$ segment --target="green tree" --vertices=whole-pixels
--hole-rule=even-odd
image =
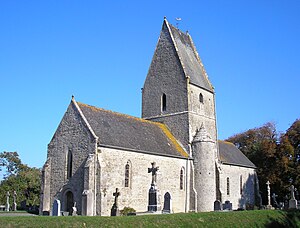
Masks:
[[[40,184],[40,178],[41,170],[37,168],[32,168],[22,163],[17,152],[2,152],[0,155],[0,166],[1,170],[5,169],[5,173],[4,178],[1,182],[0,187],[0,200],[1,204],[5,204],[6,200],[6,193],[9,191],[12,196],[13,191],[16,191],[17,195],[17,205],[20,205],[21,202],[25,200],[27,205],[39,205]]]
[[[300,170],[300,119],[297,119],[286,132],[282,137],[284,138],[286,147],[285,152],[289,158],[290,164],[290,173],[291,177],[290,177],[292,182],[296,187],[300,188],[300,174],[299,176]]]
[[[259,180],[260,190],[262,193],[263,203],[266,204],[267,203],[266,194],[267,191],[266,186],[266,182],[270,180],[272,191],[279,195],[282,201],[287,191],[286,187],[289,183],[290,170],[288,157],[283,149],[279,150],[279,139],[275,124],[271,123],[268,123],[258,128],[251,129],[247,131],[233,136],[226,140],[233,143],[255,164],[257,168],[257,172]]]

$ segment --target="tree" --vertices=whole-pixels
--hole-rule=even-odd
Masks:
[[[266,185],[266,181],[270,181],[272,189],[272,192],[276,192],[280,197],[282,201],[288,190],[287,185],[289,184],[290,172],[290,166],[288,157],[285,150],[279,146],[280,140],[284,140],[284,138],[279,139],[275,124],[271,123],[268,123],[258,128],[251,129],[247,131],[233,136],[226,140],[233,143],[255,164],[257,168],[257,172],[259,180],[260,189],[262,193],[267,193]],[[263,201],[266,205],[267,202],[266,195],[267,194],[262,194]]]
[[[6,194],[9,190],[12,196],[13,191],[17,191],[17,205],[19,205],[22,201],[26,200],[27,205],[39,205],[40,184],[41,186],[40,180],[41,170],[37,168],[32,168],[22,163],[17,152],[2,152],[0,155],[0,166],[1,170],[5,169],[6,171],[4,178],[1,182],[0,187],[0,200],[1,204],[5,204],[6,200]]]
[[[300,174],[299,176],[300,170],[300,119],[297,119],[286,132],[282,137],[284,138],[285,152],[289,158],[290,164],[290,176],[292,183],[296,186],[300,187]]]

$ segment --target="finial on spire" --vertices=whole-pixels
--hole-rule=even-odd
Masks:
[[[75,95],[72,95],[72,99],[73,101],[75,97],[73,96]]]
[[[164,16],[164,20],[168,19],[166,18],[168,17]]]
[[[174,19],[177,21],[176,24],[177,29],[178,29],[179,21],[183,20],[179,17]]]

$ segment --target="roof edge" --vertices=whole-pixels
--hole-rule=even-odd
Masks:
[[[74,105],[80,115],[87,127],[90,132],[94,138],[94,139],[98,140],[98,137],[93,130],[86,118],[81,110],[74,97],[75,96],[72,96],[71,103],[72,104]]]
[[[190,77],[187,75],[185,67],[183,62],[179,54],[179,51],[175,40],[172,32],[168,21],[167,20],[165,16],[164,18],[164,23],[165,23],[169,33],[172,40],[172,42],[176,51],[177,56],[180,62],[180,64],[182,68],[186,78]]]
[[[109,145],[103,144],[99,143],[101,144],[98,144],[98,147],[102,147],[112,149],[123,150],[133,152],[140,153],[144,153],[154,155],[166,157],[169,157],[183,159],[193,160],[193,158],[181,156],[172,155],[168,154],[163,154],[156,152],[147,151],[134,149],[121,147]]]

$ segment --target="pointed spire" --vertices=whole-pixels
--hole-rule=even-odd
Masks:
[[[193,140],[193,144],[194,143],[198,142],[211,141],[211,137],[208,134],[202,122],[200,129],[197,130]]]

